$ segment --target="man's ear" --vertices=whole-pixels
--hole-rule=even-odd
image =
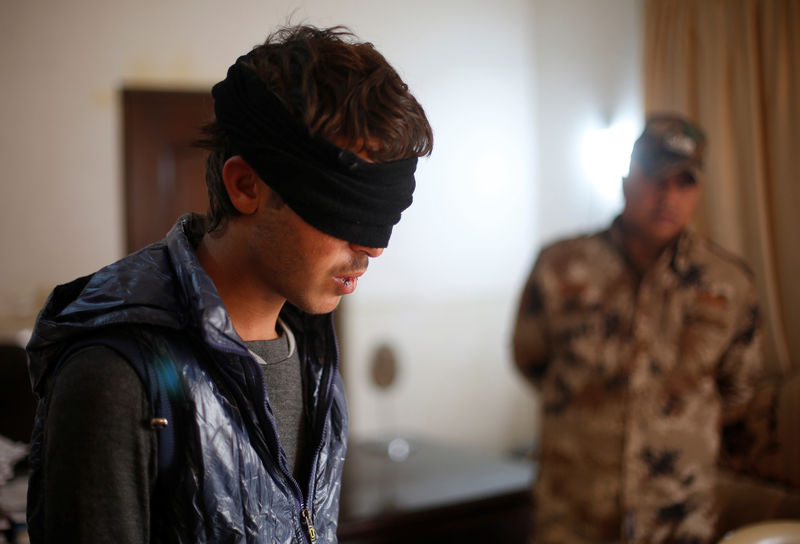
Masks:
[[[251,166],[241,157],[237,155],[228,159],[223,165],[222,176],[230,201],[239,212],[245,215],[250,215],[258,209],[260,189],[265,186]]]

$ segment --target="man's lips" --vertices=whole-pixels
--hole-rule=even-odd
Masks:
[[[353,271],[349,271],[337,272],[333,274],[333,277],[342,279],[345,278],[358,278],[365,274],[366,269],[360,269]]]
[[[359,277],[363,275],[365,271],[349,272],[335,275],[334,278],[339,285],[341,291],[345,294],[351,293],[355,290],[357,283]]]
[[[337,276],[337,277],[342,279],[346,281],[355,281],[364,273],[356,273],[352,274],[349,274]]]
[[[654,219],[661,222],[665,222],[674,223],[677,218],[677,214],[669,210],[657,210],[653,215]]]

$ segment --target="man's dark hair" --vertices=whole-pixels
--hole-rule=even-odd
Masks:
[[[301,121],[312,135],[321,137],[339,146],[364,153],[376,163],[430,155],[433,140],[432,131],[423,109],[396,72],[371,43],[360,43],[348,29],[340,26],[324,29],[308,26],[294,26],[280,29],[268,36],[266,42],[238,61],[253,69],[263,83],[282,103],[292,116]],[[230,201],[222,179],[222,169],[225,161],[236,153],[226,135],[215,120],[204,127],[199,145],[209,150],[206,179],[209,196],[208,227],[210,232],[223,224],[227,217],[239,214]]]

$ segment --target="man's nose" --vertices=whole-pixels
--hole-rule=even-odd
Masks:
[[[385,248],[374,248],[366,246],[355,244],[350,244],[353,250],[359,253],[363,253],[372,258],[376,258],[380,256],[383,252]]]
[[[680,188],[677,182],[676,182],[670,178],[662,181],[658,186],[660,194],[664,198],[671,198],[680,193]]]

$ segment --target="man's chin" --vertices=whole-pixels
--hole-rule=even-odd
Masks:
[[[649,238],[652,244],[658,246],[666,246],[676,239],[680,234],[682,230],[674,227],[666,227],[653,229],[649,232]]]
[[[337,308],[342,297],[340,296],[326,298],[325,300],[320,300],[310,301],[306,300],[295,302],[290,301],[298,308],[309,314],[318,315],[328,314]]]

